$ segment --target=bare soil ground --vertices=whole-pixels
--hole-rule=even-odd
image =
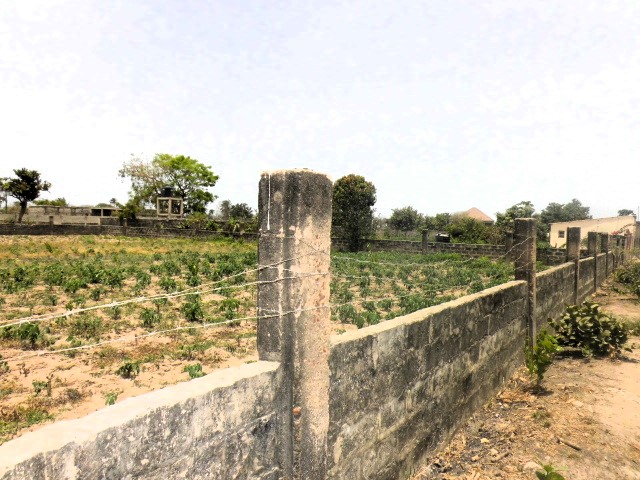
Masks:
[[[460,429],[446,449],[429,459],[412,480],[436,480],[535,479],[541,463],[551,465],[568,480],[607,479],[615,480],[640,479],[640,337],[634,336],[628,341],[633,350],[619,359],[599,358],[585,359],[578,355],[567,352],[558,357],[545,376],[543,385],[547,390],[541,394],[532,394],[526,368],[519,369],[504,389]],[[592,297],[603,306],[603,310],[634,326],[640,322],[640,303],[637,297],[622,293],[616,285],[607,284]]]

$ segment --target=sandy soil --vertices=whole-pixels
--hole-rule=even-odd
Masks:
[[[412,480],[443,479],[485,480],[500,478],[514,480],[535,479],[541,463],[553,465],[567,480],[608,479],[615,480],[640,479],[640,337],[632,337],[629,342],[634,349],[619,359],[584,359],[568,352],[557,358],[545,376],[543,384],[547,392],[535,395],[531,393],[529,378],[524,367],[518,370],[505,389],[463,426],[446,449],[429,459]],[[640,303],[637,298],[620,293],[617,288],[608,285],[592,297],[603,306],[603,310],[629,322],[640,322]]]

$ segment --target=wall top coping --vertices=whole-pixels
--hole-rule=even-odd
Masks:
[[[280,364],[276,362],[259,361],[253,363],[216,370],[207,375],[124,400],[77,419],[59,421],[35,431],[23,435],[0,446],[0,476],[17,465],[39,454],[58,450],[71,443],[81,444],[96,438],[99,433],[117,427],[159,408],[173,406],[198,396],[202,396],[215,389],[229,387],[242,380],[274,372],[279,368]]]
[[[422,309],[415,312],[360,329],[346,332],[342,334],[330,336],[331,347],[341,344],[379,334],[383,332],[407,325],[422,321],[435,314],[458,307],[484,297],[492,295],[504,290],[519,286],[526,285],[526,281],[521,280],[517,281],[512,281],[493,287],[440,304]]]
[[[549,268],[543,271],[539,272],[536,273],[536,277],[538,278],[546,276],[551,275],[556,272],[565,268],[573,267],[575,263],[571,262],[564,262],[564,263]]]

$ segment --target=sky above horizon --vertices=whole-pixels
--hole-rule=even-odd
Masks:
[[[119,168],[133,155],[151,160],[156,153],[184,154],[209,165],[220,178],[213,192],[219,198],[256,207],[260,172],[288,168],[308,168],[331,175],[334,180],[351,173],[362,175],[377,187],[376,212],[387,217],[392,209],[411,205],[424,214],[463,211],[475,206],[491,216],[522,200],[532,201],[538,212],[552,202],[565,203],[576,197],[597,217],[615,216],[620,208],[637,210],[640,136],[640,2],[559,0],[397,1],[256,1],[250,2],[175,0],[5,0],[0,3],[0,177],[10,176],[15,168],[37,169],[53,186],[42,198],[64,197],[74,205],[127,200],[129,185],[117,176]]]

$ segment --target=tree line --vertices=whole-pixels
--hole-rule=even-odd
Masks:
[[[566,203],[551,202],[539,213],[530,201],[522,201],[496,214],[496,223],[491,226],[462,214],[444,212],[431,216],[419,213],[413,206],[407,206],[393,209],[390,218],[376,217],[374,207],[377,199],[375,186],[361,175],[351,174],[339,178],[333,185],[333,233],[346,239],[350,250],[362,249],[367,238],[395,236],[425,230],[447,233],[454,242],[473,243],[502,243],[507,235],[513,233],[514,218],[534,217],[538,219],[538,241],[547,242],[550,223],[587,219],[591,218],[589,207],[574,199]],[[123,205],[114,198],[107,203],[97,205],[119,207],[121,218],[134,219],[147,208],[155,209],[157,198],[162,195],[164,188],[170,187],[176,196],[183,200],[185,212],[189,223],[199,225],[211,218],[232,222],[255,222],[256,212],[246,203],[233,204],[230,200],[220,201],[217,210],[208,210],[208,206],[218,198],[211,191],[219,178],[210,167],[187,155],[156,154],[150,162],[133,155],[117,173],[123,179],[128,179],[131,186],[128,199]],[[18,222],[21,222],[30,202],[40,205],[67,206],[67,200],[63,197],[51,200],[38,200],[41,192],[49,191],[51,183],[42,179],[39,171],[22,168],[14,170],[15,178],[0,178],[0,186],[4,194],[16,198],[19,208]],[[620,209],[618,215],[629,215],[634,213],[629,209]]]

